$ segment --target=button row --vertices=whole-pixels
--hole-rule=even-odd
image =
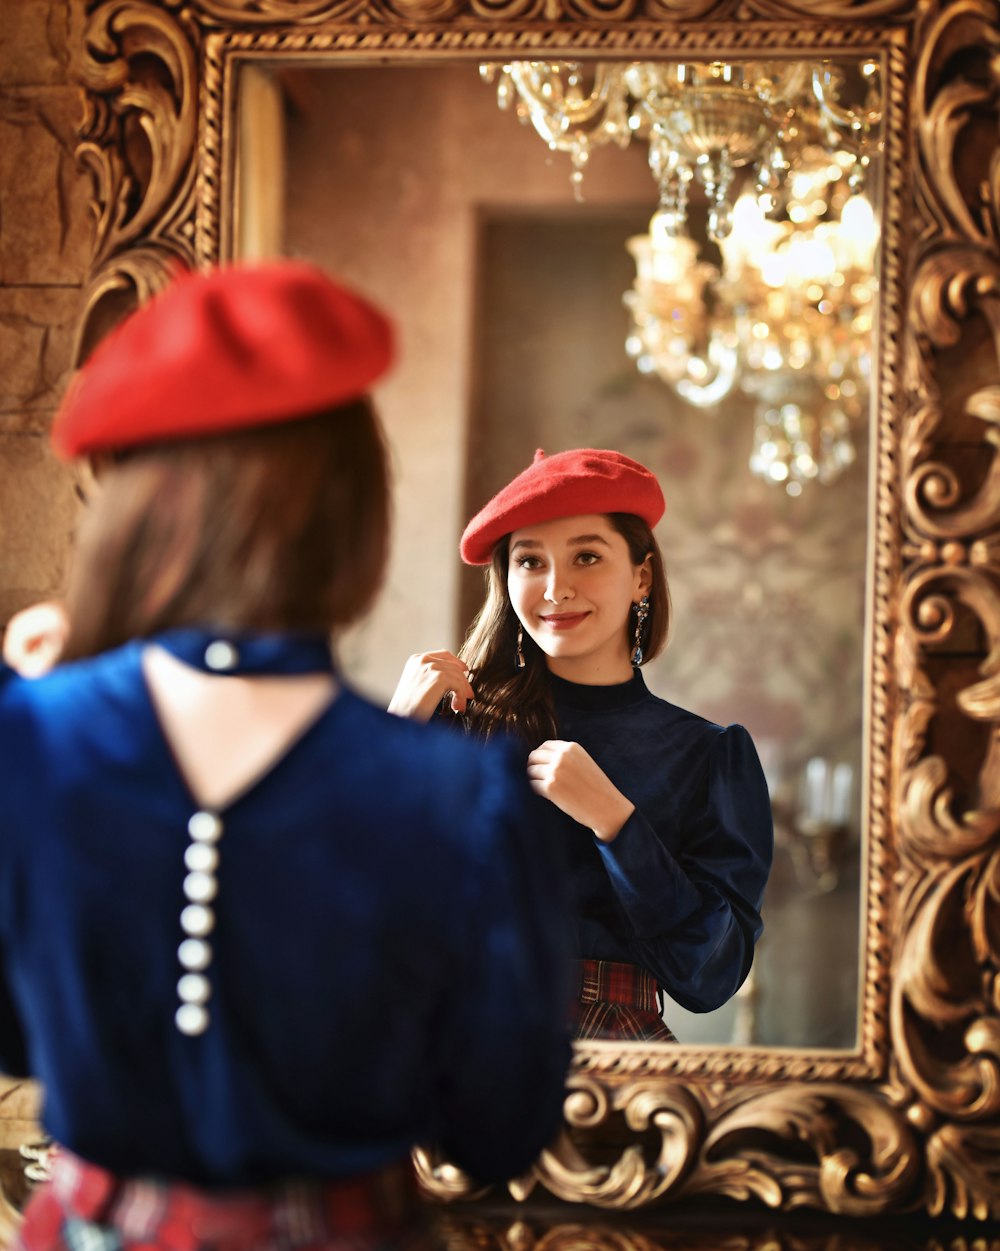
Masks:
[[[183,887],[187,903],[181,913],[180,924],[185,936],[178,949],[178,959],[183,971],[177,984],[177,992],[181,1003],[175,1014],[175,1023],[180,1032],[192,1036],[202,1034],[210,1023],[206,1005],[211,995],[211,985],[205,973],[211,962],[213,953],[207,938],[214,928],[216,915],[210,905],[216,896],[218,888],[216,873],[219,861],[219,854],[216,846],[223,832],[222,822],[216,813],[201,810],[193,814],[188,824],[188,831],[192,841],[186,849],[184,859],[188,872],[184,879]]]

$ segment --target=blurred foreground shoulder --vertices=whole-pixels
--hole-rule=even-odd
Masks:
[[[460,952],[437,1024],[431,1082],[437,1095],[433,1139],[449,1159],[481,1182],[501,1180],[523,1171],[554,1138],[561,1124],[566,1072],[571,1058],[569,1012],[571,955],[567,879],[557,841],[546,838],[541,809],[527,782],[523,746],[498,739],[483,743],[442,726],[412,722],[372,708],[371,733],[381,735],[386,758],[403,760],[415,779],[408,802],[431,821],[436,849],[425,847],[420,864],[433,865],[436,884],[447,874],[446,916],[461,928]]]
[[[405,804],[412,813],[435,813],[468,848],[477,848],[487,856],[502,827],[522,837],[526,826],[534,825],[532,795],[527,782],[523,749],[508,740],[496,739],[486,742],[458,732],[436,721],[425,723],[393,715],[365,700],[358,699],[362,709],[358,732],[366,750],[378,751],[386,784],[386,794],[378,796],[379,802]]]

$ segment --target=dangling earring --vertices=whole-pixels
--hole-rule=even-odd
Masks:
[[[649,611],[649,598],[646,594],[638,604],[632,604],[636,614],[636,619],[634,635],[634,649],[631,656],[631,662],[633,666],[641,665],[643,660],[642,641],[642,630]]]
[[[515,666],[516,671],[525,668],[525,660],[523,650],[523,629],[519,623],[516,641]]]

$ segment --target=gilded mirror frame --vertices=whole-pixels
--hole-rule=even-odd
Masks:
[[[77,73],[87,98],[78,157],[92,179],[97,238],[78,347],[82,354],[111,317],[161,287],[175,265],[199,265],[227,256],[234,154],[236,69],[248,58],[300,57],[315,61],[566,58],[790,56],[803,52],[876,55],[883,63],[887,116],[869,581],[874,612],[868,635],[866,928],[858,1047],[849,1053],[578,1043],[565,1108],[573,1132],[509,1187],[518,1200],[534,1192],[615,1210],[716,1195],[787,1209],[807,1206],[855,1216],[920,1210],[983,1220],[1000,1215],[1000,461],[997,450],[1000,415],[1000,4],[993,0],[476,0],[90,0]],[[417,1153],[425,1186],[444,1199],[469,1195],[469,1182],[448,1165]]]

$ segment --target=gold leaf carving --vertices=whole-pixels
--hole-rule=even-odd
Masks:
[[[954,159],[963,132],[980,108],[996,111],[996,82],[977,78],[949,82],[941,80],[956,54],[968,54],[975,48],[982,56],[1000,51],[1000,32],[994,0],[963,0],[929,12],[915,78],[917,98],[928,102],[918,117],[919,152],[923,196],[938,228],[939,237],[996,246],[995,152],[992,226],[980,188],[975,189],[976,201],[970,204],[967,193],[958,180]]]
[[[911,7],[906,0],[784,0],[784,2],[762,3],[755,7],[761,12],[773,17],[810,17],[821,20],[843,20],[857,22],[889,17],[896,14],[903,14]]]
[[[730,1139],[753,1138],[754,1143],[771,1138],[770,1149],[755,1145],[741,1150],[738,1169],[735,1160],[724,1160],[721,1164],[707,1163],[692,1189],[713,1188],[719,1182],[735,1198],[753,1194],[774,1206],[792,1207],[821,1205],[832,1211],[855,1216],[867,1215],[904,1202],[912,1193],[919,1173],[911,1130],[901,1112],[867,1092],[821,1085],[760,1093],[739,1104],[732,1112],[723,1112],[706,1140],[704,1155],[709,1161]],[[865,1155],[859,1146],[846,1147],[846,1142],[866,1144]],[[803,1148],[816,1160],[803,1162]]]
[[[162,235],[170,223],[172,212],[193,179],[192,157],[196,132],[195,49],[178,21],[151,6],[127,0],[109,0],[93,11],[88,21],[80,70],[82,81],[92,94],[93,108],[83,126],[78,154],[82,164],[95,174],[98,233],[95,258],[99,263],[108,253],[151,233]],[[155,61],[159,73],[143,68]]]
[[[926,1150],[932,1188],[930,1207],[935,1214],[948,1211],[961,1218],[971,1217],[981,1220],[1000,1217],[1000,1130],[996,1127],[972,1127],[947,1125],[931,1136]]]
[[[959,340],[961,320],[967,317],[973,304],[980,302],[992,322],[995,336],[1000,330],[1000,316],[995,304],[1000,297],[1000,260],[985,248],[964,244],[937,251],[926,258],[916,275],[914,285],[914,314],[918,330],[936,346],[951,346]]]
[[[997,1118],[1000,1107],[1000,1031],[997,1019],[996,979],[1000,946],[996,935],[997,867],[995,854],[936,876],[919,891],[917,920],[908,933],[894,998],[894,1021],[902,1045],[897,1056],[903,1073],[927,1110],[919,1119],[934,1131],[926,1149],[934,1181],[928,1204],[934,1210],[986,1216],[997,1211],[996,1170]],[[969,940],[962,940],[961,913],[974,913]]]
[[[1000,386],[989,385],[976,389],[965,398],[965,411],[971,416],[990,423],[983,433],[983,452],[989,457],[986,474],[971,499],[963,501],[960,484],[952,468],[933,459],[946,419],[939,391],[929,370],[930,360],[921,361],[918,385],[924,398],[903,446],[909,475],[905,490],[909,514],[923,534],[957,538],[989,528],[1000,520],[1000,456],[996,455],[1000,434],[997,425]],[[912,313],[915,330],[935,347],[951,347],[960,341],[965,320],[978,312],[991,328],[993,340],[1000,352],[1000,259],[967,244],[931,254],[917,270],[913,290]]]
[[[301,25],[341,19],[348,5],[342,0],[191,0],[191,7],[204,17],[208,24],[272,25],[279,23],[296,23]]]
[[[161,290],[183,269],[182,258],[168,248],[151,246],[137,247],[111,259],[94,275],[85,291],[85,315],[80,321],[73,352],[73,361],[78,364],[82,363],[107,331],[125,314]]]
[[[921,761],[908,773],[903,792],[906,838],[906,847],[912,854],[945,856],[951,859],[962,858],[980,850],[995,838],[998,826],[997,817],[988,812],[963,813],[960,817],[954,816],[954,797],[946,763],[941,757],[931,756]]]
[[[972,415],[984,420],[1000,425],[1000,386],[989,386],[981,389],[970,396],[967,402],[967,411]]]
[[[474,1198],[487,1192],[488,1188],[477,1189],[468,1175],[445,1159],[437,1152],[429,1148],[419,1147],[413,1151],[414,1167],[419,1184],[426,1194],[443,1201]]]
[[[93,180],[92,207],[96,221],[94,270],[87,288],[85,309],[77,339],[75,359],[81,360],[106,329],[108,306],[118,315],[162,286],[173,268],[193,264],[193,241],[189,223],[197,119],[196,56],[190,33],[174,17],[150,5],[124,0],[109,0],[95,8],[88,19],[78,72],[88,92],[88,108],[81,127],[77,159]],[[131,289],[133,299],[108,300],[113,294],[122,295]]]
[[[445,21],[454,16],[460,7],[460,0],[391,0],[391,6],[394,12],[404,19],[409,18],[416,22]]]
[[[695,1148],[702,1135],[704,1120],[698,1100],[683,1086],[659,1082],[641,1081],[624,1087],[609,1099],[608,1092],[592,1079],[576,1075],[570,1077],[570,1092],[566,1101],[566,1120],[571,1130],[589,1131],[607,1124],[615,1112],[621,1112],[625,1127],[639,1135],[651,1130],[656,1143],[654,1158],[648,1162],[639,1144],[628,1145],[609,1166],[598,1168],[588,1163],[578,1144],[587,1139],[564,1134],[554,1148],[544,1152],[534,1171],[549,1191],[571,1201],[583,1197],[593,1205],[629,1208],[644,1205],[675,1189],[688,1171],[694,1157]]]

